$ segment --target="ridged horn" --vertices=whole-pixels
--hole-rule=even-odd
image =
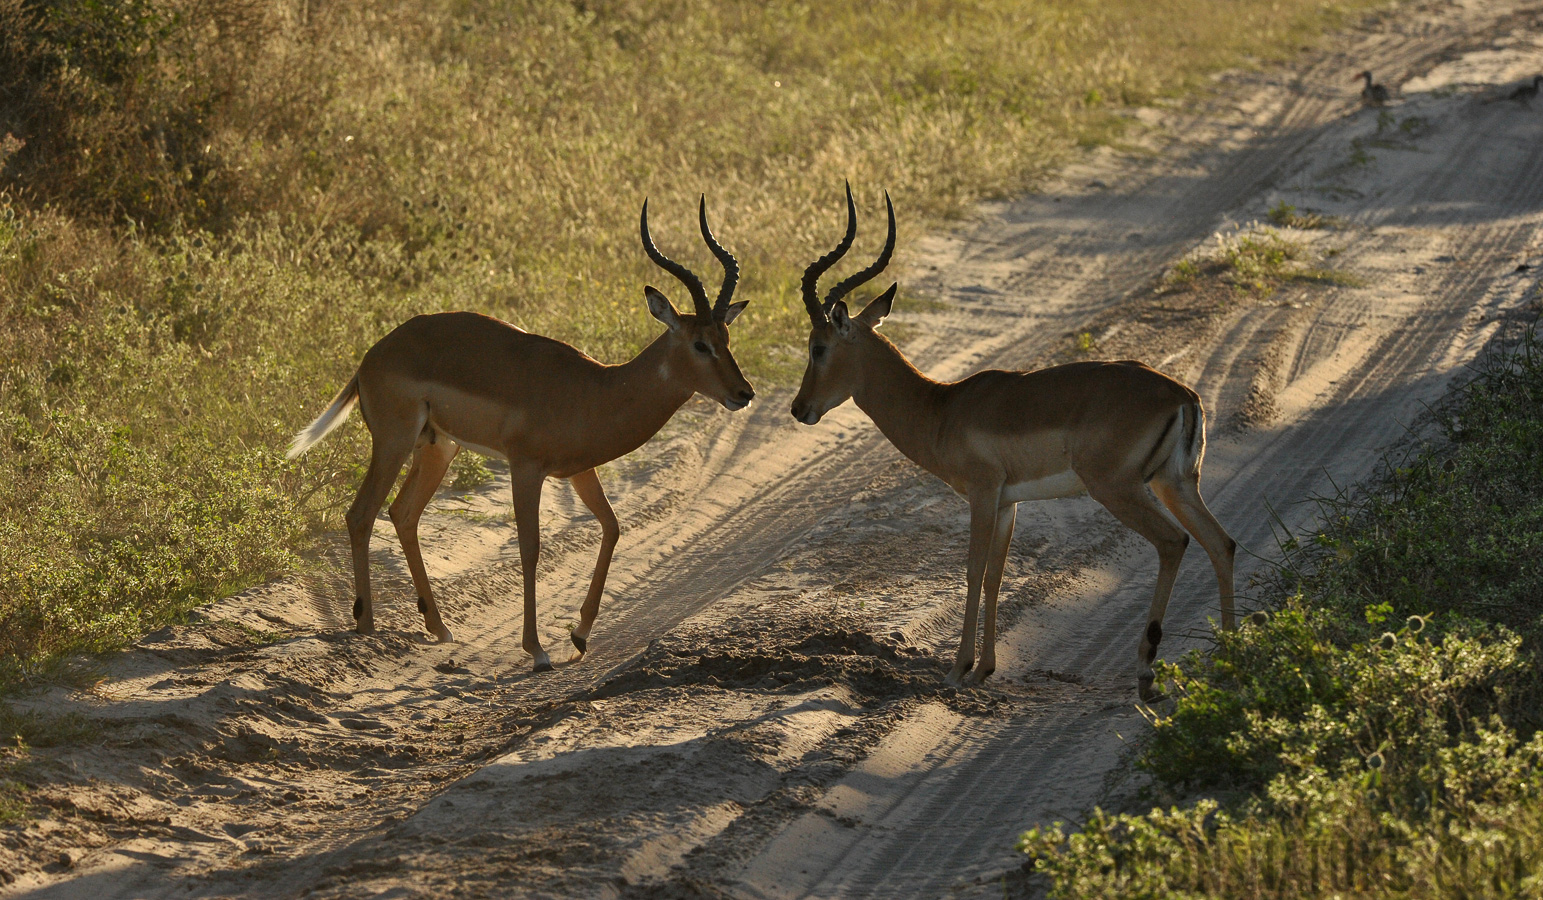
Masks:
[[[704,319],[712,315],[712,308],[709,303],[701,280],[686,267],[670,259],[658,250],[651,238],[648,221],[648,200],[646,198],[642,208],[640,223],[640,235],[645,252],[654,263],[681,281],[691,295],[694,304],[696,315]]]
[[[710,250],[723,266],[725,274],[717,299],[712,308],[712,315],[715,320],[721,322],[726,318],[728,306],[736,288],[740,270],[737,259],[717,242],[708,224],[705,202],[705,193],[699,202],[699,220],[701,233]]]
[[[850,276],[833,287],[827,295],[821,308],[822,315],[827,317],[834,304],[856,288],[876,277],[886,268],[892,256],[896,242],[896,222],[892,202],[886,190],[884,194],[887,213],[887,235],[884,247],[877,259],[872,265]]]
[[[845,235],[834,250],[812,263],[804,272],[801,283],[802,295],[813,324],[817,327],[828,322],[828,315],[819,302],[817,284],[820,277],[840,260],[851,247],[856,233],[856,218],[855,205],[848,181],[846,185],[846,196],[848,219]]]

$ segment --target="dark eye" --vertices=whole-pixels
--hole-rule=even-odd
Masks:
[[[696,350],[704,354],[710,352],[709,346],[704,342],[699,340],[695,342],[694,346]]]
[[[825,345],[814,345],[811,350],[813,358],[818,359],[824,356],[826,349]]]

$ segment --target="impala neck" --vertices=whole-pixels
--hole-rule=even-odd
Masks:
[[[896,346],[875,331],[859,338],[863,354],[860,382],[852,398],[897,449],[916,463],[934,472],[939,471],[935,442],[942,408],[941,393],[945,385],[931,379],[915,368]]]
[[[629,362],[603,368],[601,397],[604,403],[603,415],[617,445],[626,447],[617,456],[635,449],[658,432],[695,391],[672,370],[666,333],[661,335]]]

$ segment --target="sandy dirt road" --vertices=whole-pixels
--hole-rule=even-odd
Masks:
[[[1003,591],[1005,627],[997,675],[981,690],[942,686],[959,625],[968,512],[963,501],[904,461],[849,404],[812,429],[791,422],[784,393],[733,416],[694,402],[641,458],[603,474],[624,530],[588,658],[537,677],[519,648],[517,552],[504,514],[506,485],[438,498],[425,525],[425,556],[458,644],[434,645],[421,633],[404,564],[383,519],[375,554],[382,571],[376,636],[352,635],[344,547],[332,547],[309,575],[237,595],[107,661],[90,689],[55,688],[29,701],[42,714],[79,716],[85,738],[40,751],[21,774],[46,817],[2,836],[7,895],[33,897],[289,896],[800,897],[998,896],[1028,892],[1011,847],[1016,834],[1035,823],[1072,818],[1111,794],[1107,777],[1145,726],[1135,706],[1134,657],[1156,555],[1088,499],[1023,505]],[[1364,477],[1506,320],[1533,314],[1543,253],[1543,109],[1488,100],[1543,66],[1543,2],[1437,3],[1368,25],[1291,67],[1229,77],[1199,108],[1138,110],[1146,152],[1093,154],[1033,196],[984,208],[978,222],[912,249],[897,316],[909,352],[931,375],[954,378],[987,365],[1026,367],[1071,358],[1082,332],[1102,356],[1143,358],[1197,387],[1213,419],[1203,487],[1213,510],[1248,550],[1239,585],[1271,558],[1271,509],[1292,528],[1311,521],[1310,496]],[[1265,299],[1213,300],[1151,290],[1172,262],[1280,202],[1338,217],[1338,228],[1294,235],[1352,283],[1289,287]],[[540,619],[547,647],[563,647],[599,541],[596,525],[564,485],[547,491]],[[1168,614],[1166,658],[1204,642],[1215,586],[1197,548],[1191,553]],[[1387,110],[1361,109],[1350,75],[1368,66],[1403,89]],[[878,221],[871,204],[856,258],[874,250]]]

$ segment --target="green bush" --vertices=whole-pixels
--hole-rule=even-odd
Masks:
[[[1475,378],[1439,409],[1436,424],[1445,440],[1439,445],[1423,449],[1391,466],[1376,490],[1325,501],[1322,529],[1304,540],[1290,541],[1282,578],[1287,587],[1311,590],[1316,598],[1345,615],[1359,617],[1365,611],[1397,618],[1439,609],[1434,625],[1467,618],[1502,624],[1523,635],[1532,649],[1543,635],[1543,614],[1536,600],[1543,595],[1543,571],[1535,564],[1543,552],[1543,348],[1531,332],[1514,352],[1485,357]],[[1319,564],[1324,556],[1334,559],[1331,565]]]
[[[1155,809],[1144,815],[1109,815],[1097,810],[1080,829],[1069,834],[1060,823],[1025,833],[1018,845],[1052,883],[1051,895],[1058,898],[1140,900],[1147,898],[1328,898],[1332,897],[1463,898],[1534,897],[1540,889],[1539,859],[1543,854],[1543,789],[1537,773],[1543,758],[1543,741],[1516,747],[1505,734],[1490,738],[1474,755],[1486,768],[1483,802],[1456,805],[1414,818],[1388,804],[1357,775],[1316,784],[1312,806],[1283,810],[1226,810],[1209,798],[1186,808]],[[1453,759],[1446,770],[1459,777],[1464,760]]]
[[[1316,771],[1336,775],[1376,755],[1400,763],[1383,767],[1384,773],[1420,769],[1430,761],[1406,759],[1410,753],[1431,753],[1469,738],[1474,727],[1510,710],[1505,702],[1524,679],[1530,662],[1519,653],[1519,638],[1459,627],[1437,641],[1422,640],[1407,627],[1347,643],[1345,625],[1310,609],[1298,599],[1263,625],[1219,636],[1220,644],[1212,654],[1194,653],[1162,672],[1179,696],[1173,714],[1156,722],[1155,733],[1142,758],[1143,767],[1170,785],[1265,788],[1284,775],[1287,785]]]
[[[1110,815],[1097,811],[1079,831],[1070,834],[1059,824],[1026,832],[1018,844],[1051,879],[1058,897],[1318,897],[1343,892],[1381,896],[1503,896],[1538,888],[1543,867],[1543,735],[1524,741],[1506,721],[1509,694],[1533,661],[1521,653],[1519,638],[1492,633],[1448,634],[1434,642],[1402,629],[1364,643],[1340,644],[1341,626],[1293,606],[1265,623],[1226,637],[1211,657],[1195,654],[1165,672],[1179,696],[1172,716],[1161,720],[1140,761],[1163,782],[1178,787],[1221,784],[1254,792],[1225,808],[1213,798],[1138,815]]]
[[[1160,671],[1176,698],[1172,714],[1158,720],[1139,761],[1167,789],[1190,793],[1190,804],[1140,815],[1095,815],[1071,834],[1060,824],[1025,832],[1020,842],[1059,897],[1327,897],[1331,896],[1448,897],[1538,896],[1543,888],[1543,737],[1540,733],[1535,555],[1543,497],[1536,446],[1543,429],[1543,355],[1531,330],[1516,348],[1486,357],[1475,378],[1436,411],[1445,441],[1413,451],[1367,490],[1326,500],[1321,529],[1289,543],[1279,579],[1281,609],[1254,617],[1239,632],[1221,635],[1212,654],[1193,653]],[[1229,803],[1194,793],[1222,789]]]

